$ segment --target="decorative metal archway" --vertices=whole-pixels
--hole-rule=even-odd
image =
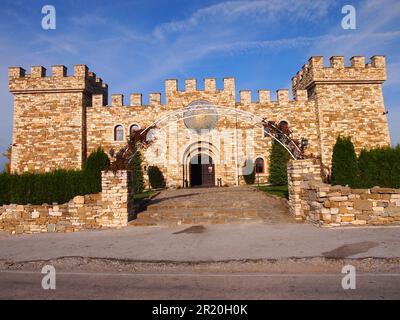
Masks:
[[[281,127],[277,124],[253,113],[235,108],[230,108],[207,103],[203,100],[199,100],[196,105],[196,101],[190,104],[186,108],[176,110],[161,117],[141,131],[141,134],[151,135],[152,128],[161,128],[167,125],[172,121],[184,121],[185,124],[199,117],[210,117],[213,124],[215,124],[214,117],[217,116],[229,117],[242,120],[255,127],[263,128],[264,135],[269,136],[283,146],[294,160],[304,159],[304,149],[307,145],[307,140],[302,138],[300,141],[291,138],[291,133],[292,133],[288,127]],[[196,126],[194,129],[199,130]],[[196,112],[190,112],[194,110]]]
[[[273,122],[247,111],[215,105],[203,100],[199,100],[193,102],[184,108],[173,111],[161,117],[142,130],[138,130],[135,135],[131,136],[130,140],[127,145],[118,152],[116,156],[116,160],[112,163],[112,170],[117,170],[126,167],[138,150],[142,147],[151,143],[153,133],[152,130],[156,128],[159,129],[167,125],[172,121],[178,122],[183,120],[186,126],[192,122],[191,119],[200,117],[205,118],[210,117],[206,124],[211,123],[210,128],[216,124],[215,118],[220,116],[233,118],[237,121],[239,116],[241,120],[253,126],[262,128],[265,135],[269,136],[283,146],[294,160],[304,159],[304,149],[308,143],[306,139],[296,140],[291,138],[291,132],[287,126],[282,127]],[[196,132],[198,123],[195,120],[193,128]]]

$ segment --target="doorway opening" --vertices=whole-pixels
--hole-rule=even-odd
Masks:
[[[211,157],[207,155],[203,154],[198,154],[191,158],[190,163],[189,169],[190,179],[190,187],[194,187],[198,186],[209,187],[215,186],[215,165]]]

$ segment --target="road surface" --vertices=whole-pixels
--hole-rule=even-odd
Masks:
[[[0,299],[242,299],[358,299],[400,299],[400,274],[358,274],[356,280],[356,290],[344,290],[341,285],[343,274],[331,274],[310,273],[286,274],[264,273],[260,274],[248,273],[225,274],[215,273],[196,274],[192,273],[177,274],[153,273],[138,274],[118,273],[73,273],[65,272],[56,274],[56,290],[43,290],[41,284],[43,275],[37,272],[17,271],[2,271],[0,275]]]

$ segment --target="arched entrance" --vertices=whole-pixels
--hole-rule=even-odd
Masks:
[[[211,156],[201,153],[200,153],[190,158],[189,169],[189,178],[191,187],[200,186],[208,187],[215,186],[215,165]]]

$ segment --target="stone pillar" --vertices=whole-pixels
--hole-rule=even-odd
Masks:
[[[129,214],[133,211],[133,175],[131,171],[127,171],[118,171],[115,173],[111,171],[102,171],[102,213],[100,219],[100,223],[103,227],[118,228],[127,226]]]
[[[306,216],[306,206],[302,200],[302,196],[303,190],[307,188],[309,182],[314,181],[318,182],[322,182],[321,173],[321,167],[320,162],[314,159],[306,159],[304,160],[290,160],[287,167],[288,177],[289,203],[290,213],[294,215],[297,220],[304,220]]]

